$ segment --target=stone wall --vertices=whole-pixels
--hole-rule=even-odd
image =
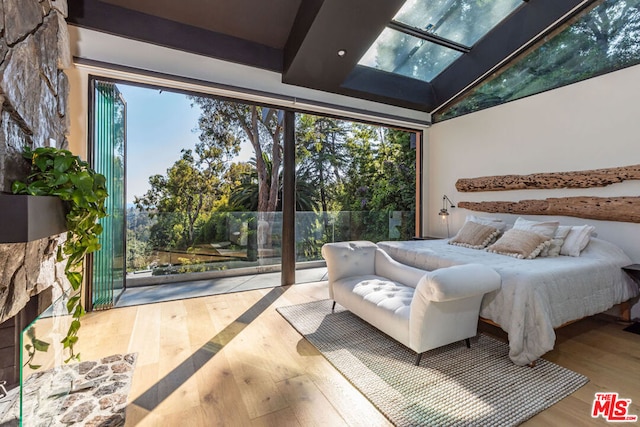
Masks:
[[[61,296],[62,292],[70,289],[70,285],[64,273],[64,263],[56,263],[56,256],[57,247],[64,240],[64,235],[55,236],[26,243],[8,244],[0,244],[0,323],[15,315],[24,307],[31,297],[52,286],[52,295],[53,301]]]
[[[67,147],[66,135],[69,127],[67,113],[68,81],[63,69],[70,66],[69,40],[65,19],[67,12],[67,0],[0,0],[0,107],[0,192],[10,192],[12,181],[26,179],[29,165],[20,155],[24,146],[34,147],[55,145],[59,147]],[[17,313],[32,296],[55,284],[54,298],[61,293],[61,289],[69,287],[62,266],[55,262],[55,250],[63,236],[55,236],[27,243],[0,244],[0,323]],[[11,224],[0,224],[0,227],[7,227]]]

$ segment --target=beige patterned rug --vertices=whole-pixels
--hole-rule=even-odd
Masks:
[[[279,308],[279,313],[314,346],[396,426],[510,426],[519,424],[564,398],[588,382],[587,377],[542,359],[538,360],[534,368],[515,366],[508,357],[508,344],[484,335],[471,339],[471,350],[462,341],[425,353],[419,366],[415,366],[415,353],[337,305],[335,313],[331,312],[331,301],[325,300]]]

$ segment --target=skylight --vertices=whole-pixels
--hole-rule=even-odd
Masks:
[[[524,2],[520,0],[495,0],[491,1],[481,0],[408,0],[396,15],[394,20],[454,42],[470,47],[486,34]]]
[[[359,62],[359,64],[408,77],[426,81],[430,81],[460,56],[461,52],[388,28],[386,28]]]
[[[365,66],[429,82],[464,53],[470,51],[474,44],[508,16],[524,2],[520,0],[408,0],[358,63]]]

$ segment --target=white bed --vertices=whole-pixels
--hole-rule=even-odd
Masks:
[[[579,257],[563,256],[526,260],[448,244],[446,239],[391,242],[381,242],[377,245],[399,262],[427,270],[469,263],[480,263],[494,268],[502,277],[501,289],[484,296],[480,316],[499,324],[509,335],[510,359],[517,365],[528,365],[553,348],[556,338],[554,329],[568,322],[605,311],[615,305],[628,300],[638,294],[638,288],[620,267],[633,263],[619,247],[600,239],[593,238]]]

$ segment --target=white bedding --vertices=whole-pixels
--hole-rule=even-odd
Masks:
[[[427,270],[469,263],[480,263],[492,267],[501,275],[502,281],[501,289],[484,296],[480,315],[497,323],[509,334],[510,360],[519,365],[527,365],[554,348],[555,336],[554,328],[571,321],[602,312],[637,295],[639,289],[620,267],[633,263],[619,247],[602,240],[593,238],[580,257],[563,256],[525,260],[447,244],[447,240],[434,240],[381,242],[377,245],[399,262]]]

